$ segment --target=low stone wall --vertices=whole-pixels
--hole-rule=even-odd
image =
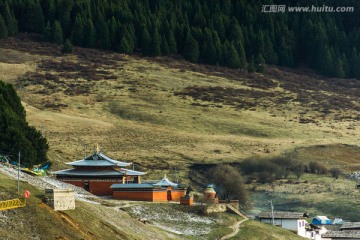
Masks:
[[[216,213],[222,212],[226,212],[227,211],[226,204],[222,204],[223,203],[219,204],[212,204],[204,206],[204,210],[203,210],[205,214]]]

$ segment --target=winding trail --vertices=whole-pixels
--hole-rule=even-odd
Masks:
[[[231,226],[231,227],[233,231],[230,233],[224,236],[219,240],[222,240],[228,239],[232,237],[233,237],[238,234],[240,227],[240,225],[244,222],[248,220],[248,218],[244,215],[241,216],[245,218],[241,220],[236,222],[235,224]]]

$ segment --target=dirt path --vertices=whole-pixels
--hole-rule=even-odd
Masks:
[[[222,237],[220,240],[223,240],[228,239],[234,236],[239,232],[240,226],[243,222],[247,221],[249,219],[245,216],[244,216],[245,218],[237,222],[233,225],[230,227],[234,230],[232,232]]]

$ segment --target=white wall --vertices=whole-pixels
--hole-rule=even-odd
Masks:
[[[275,225],[280,226],[285,229],[289,230],[294,231],[299,235],[305,237],[306,235],[305,224],[306,226],[306,220],[290,219],[274,219]],[[261,219],[261,222],[266,223],[272,224],[272,219]]]

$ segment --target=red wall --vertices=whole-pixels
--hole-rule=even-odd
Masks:
[[[120,192],[114,191],[113,194],[113,198],[121,200],[143,201],[160,202],[166,202],[167,200],[167,195],[166,191],[156,192],[149,191],[148,193],[147,191],[141,192],[128,192],[124,191]]]
[[[114,190],[113,194],[113,198],[115,199],[124,200],[143,201],[162,202],[166,202],[168,201],[167,194],[168,189],[164,189],[161,191],[138,191],[136,192],[123,190],[119,191]],[[180,198],[185,195],[185,190],[172,190],[171,193],[171,197],[172,197],[171,201],[180,201]]]
[[[95,195],[112,195],[113,192],[111,188],[110,187],[112,184],[121,183],[121,180],[115,181],[117,180],[109,181],[102,181],[82,180],[64,180],[58,179],[65,182],[79,187],[84,188],[84,182],[88,182],[89,184],[89,192],[90,192]]]
[[[172,201],[177,201],[179,202],[181,197],[185,196],[186,190],[172,190]]]

